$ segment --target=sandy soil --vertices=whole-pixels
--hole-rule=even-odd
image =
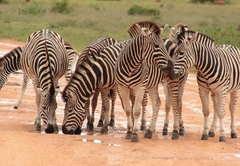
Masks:
[[[230,117],[228,109],[225,118],[226,133],[227,143],[218,142],[218,131],[216,131],[216,136],[206,141],[200,140],[203,126],[203,117],[201,111],[201,105],[198,94],[196,81],[194,73],[190,73],[185,89],[183,100],[183,118],[186,132],[185,136],[181,136],[178,140],[171,140],[171,132],[166,136],[161,136],[164,117],[164,110],[165,96],[161,85],[159,91],[162,103],[158,118],[156,130],[151,139],[143,139],[143,132],[139,132],[140,140],[137,144],[124,139],[126,131],[126,117],[121,105],[119,98],[117,98],[116,113],[116,126],[113,128],[109,128],[109,133],[104,135],[100,135],[100,128],[95,127],[94,133],[87,133],[84,127],[82,135],[65,135],[60,132],[53,134],[46,134],[43,132],[35,132],[33,122],[36,116],[35,94],[30,83],[24,97],[23,102],[17,110],[13,108],[19,97],[21,91],[22,77],[22,72],[11,74],[8,81],[4,86],[0,92],[0,165],[5,166],[33,166],[51,165],[58,166],[81,165],[165,165],[180,165],[184,166],[189,165],[209,165],[213,166],[217,165],[240,166],[240,139],[230,139]],[[0,40],[0,53],[3,53],[19,45],[23,45],[23,43],[10,40]],[[58,103],[57,116],[60,129],[62,121],[64,105],[59,94],[57,97]],[[237,132],[240,134],[240,114],[238,109],[236,113]],[[99,98],[95,124],[98,121],[101,108],[101,101]],[[151,104],[149,101],[148,110],[148,120],[150,120],[151,110]],[[61,90],[67,84],[62,78],[60,84]],[[173,117],[171,113],[169,131],[172,131],[172,121]],[[237,107],[240,108],[239,101]]]

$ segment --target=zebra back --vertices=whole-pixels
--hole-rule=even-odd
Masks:
[[[90,57],[96,59],[96,57],[101,50],[106,47],[117,43],[117,40],[113,39],[115,38],[106,37],[102,37],[97,39],[92,42],[86,47],[84,49],[80,55],[77,62],[77,66],[82,65],[80,64],[86,60],[84,59],[88,59],[88,57]]]
[[[21,69],[21,65],[20,61],[22,53],[22,51],[23,47],[19,47],[21,46],[15,48],[6,54],[2,57],[0,59],[0,89],[1,89],[7,80],[8,76],[13,72],[17,71],[17,70]]]

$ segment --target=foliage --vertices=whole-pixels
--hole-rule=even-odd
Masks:
[[[40,7],[36,4],[32,4],[27,6],[26,5],[23,9],[19,9],[19,13],[34,15],[44,15],[46,13],[46,9],[45,9],[42,7]]]
[[[5,4],[9,3],[8,0],[0,0],[0,4]]]
[[[69,4],[67,0],[63,0],[60,2],[56,2],[55,6],[52,8],[53,13],[54,12],[61,13],[65,13],[66,14],[70,13],[72,9],[69,7]]]
[[[160,13],[160,11],[155,9],[145,8],[137,5],[133,5],[128,11],[128,14],[131,15],[149,15],[153,16],[161,14]]]
[[[213,4],[214,0],[190,0],[191,3],[195,3],[199,2],[199,3],[212,2]]]

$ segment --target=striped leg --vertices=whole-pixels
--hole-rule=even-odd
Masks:
[[[206,91],[202,89],[199,86],[199,94],[202,104],[202,110],[204,118],[204,130],[202,134],[202,138],[200,139],[204,140],[208,140],[208,129],[209,131],[208,124],[208,119],[210,111],[209,104],[209,91]]]
[[[224,119],[225,113],[225,109],[226,95],[227,95],[225,91],[220,91],[216,93],[213,96],[214,109],[218,110],[218,115],[220,123],[220,132],[219,141],[222,142],[226,142],[225,133]],[[217,102],[216,100],[217,98]]]
[[[208,133],[209,137],[214,137],[215,135],[215,131],[217,127],[218,115],[217,110],[214,110],[214,113],[212,122],[211,127],[209,131],[209,135]]]
[[[143,87],[137,87],[139,88],[135,88],[134,93],[135,91],[135,101],[133,109],[133,131],[131,139],[132,142],[138,142],[139,140],[138,135],[139,127],[138,123],[140,114],[141,114],[141,107],[145,91],[145,88]]]
[[[236,91],[232,92],[230,94],[230,100],[229,107],[231,115],[231,127],[230,125],[231,131],[231,138],[237,138],[236,127],[235,122],[235,118],[234,116],[236,108],[236,105],[238,97],[238,92]]]
[[[120,87],[119,85],[118,89],[118,93],[122,104],[122,106],[126,114],[127,118],[127,133],[125,137],[125,139],[131,139],[132,132],[132,128],[133,124],[131,115],[132,109],[130,102],[130,90],[128,88]]]
[[[28,80],[29,82],[29,76],[28,78],[27,74],[24,73],[23,76],[23,81],[21,94],[19,99],[17,103],[14,107],[14,109],[18,109],[18,108],[22,101],[24,95],[27,88]]]
[[[101,132],[103,134],[108,132],[109,120],[109,111],[110,107],[108,95],[109,91],[109,89],[105,89],[101,91],[102,104],[102,108],[104,108],[103,115],[104,113],[104,122]]]
[[[114,127],[115,125],[115,119],[114,121],[115,117],[115,103],[117,96],[117,90],[116,89],[112,89],[111,91],[110,89],[111,104],[111,111],[110,118],[110,122],[109,126]]]
[[[148,102],[148,93],[145,91],[142,103],[142,114],[141,123],[140,130],[145,131],[146,129],[146,109]]]
[[[40,95],[37,90],[36,86],[34,84],[34,86],[36,97],[35,102],[36,100],[37,110],[37,116],[34,123],[35,124],[35,128],[37,131],[41,131],[41,116],[39,112],[40,112],[39,108],[40,104]]]
[[[145,131],[144,138],[152,138],[152,134],[155,130],[158,114],[160,108],[161,102],[160,98],[159,97],[158,90],[158,86],[156,86],[153,88],[148,90],[149,95],[152,103],[152,109],[153,111],[151,121],[149,126],[147,130]]]
[[[165,114],[164,125],[162,133],[162,135],[167,135],[168,131],[169,118],[169,114],[171,107],[170,100],[170,96],[168,86],[166,83],[162,83],[164,84],[163,88],[164,86],[164,92],[166,97],[165,106]]]

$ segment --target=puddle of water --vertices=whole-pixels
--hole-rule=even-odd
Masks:
[[[118,147],[123,145],[120,144],[115,144],[107,143],[103,143],[103,141],[96,139],[91,140],[89,139],[84,138],[80,140],[83,142],[92,142],[96,144],[102,144],[110,146],[113,146]]]
[[[240,158],[240,154],[234,154],[234,156]]]

